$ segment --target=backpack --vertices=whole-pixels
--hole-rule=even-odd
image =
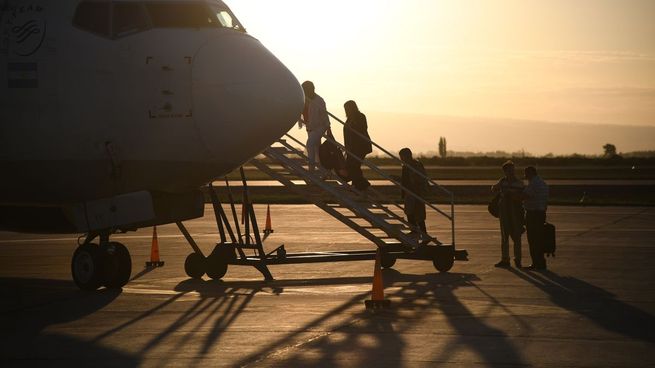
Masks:
[[[426,171],[423,165],[419,160],[415,160],[415,165],[413,165],[414,169],[415,169],[423,175],[421,175],[411,169],[410,174],[410,180],[414,189],[416,194],[423,195],[429,191],[429,184]]]
[[[488,205],[488,211],[493,217],[498,218],[499,218],[499,211],[500,213],[499,205],[500,197],[501,193],[499,191],[492,199]]]
[[[320,145],[319,150],[319,159],[321,166],[328,170],[339,170],[345,168],[345,159],[342,152],[340,150],[335,144],[327,140]]]
[[[555,257],[556,245],[556,230],[555,226],[549,223],[544,223],[543,240],[543,250],[545,255]]]

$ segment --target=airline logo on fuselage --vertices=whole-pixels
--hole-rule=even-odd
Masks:
[[[44,18],[44,8],[40,5],[6,5],[2,8],[3,16],[3,23],[1,28],[0,43],[0,52],[11,55],[24,57],[34,55],[41,47],[45,39],[46,31],[46,22]]]

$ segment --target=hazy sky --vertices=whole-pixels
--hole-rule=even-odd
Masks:
[[[317,91],[328,101],[328,108],[342,114],[342,102],[355,98],[363,111],[407,113],[488,118],[508,118],[555,121],[655,126],[655,0],[407,0],[397,1],[375,0],[276,0],[226,0],[249,31],[260,40],[288,66],[300,80],[311,79],[317,84]]]

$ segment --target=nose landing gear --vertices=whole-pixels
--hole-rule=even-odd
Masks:
[[[75,283],[81,290],[94,290],[101,286],[102,281],[101,272],[101,261],[99,245],[86,243],[79,246],[75,251],[72,258],[71,267],[72,276]]]
[[[74,282],[81,290],[95,290],[102,286],[109,288],[121,288],[129,281],[131,273],[131,258],[128,249],[121,243],[108,241],[108,237],[102,237],[99,245],[91,242],[95,237],[87,237],[86,241],[82,244],[78,246],[73,255],[71,263],[71,271]]]

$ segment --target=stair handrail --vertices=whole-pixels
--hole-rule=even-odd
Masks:
[[[392,235],[398,239],[402,241],[402,238],[407,236],[406,234],[402,233],[403,232],[397,229],[392,229],[390,234],[388,231],[387,234]],[[385,223],[386,221],[379,219],[373,218],[369,218],[368,221],[372,223],[370,224],[377,223],[378,227],[382,228],[383,227],[380,223]],[[323,179],[319,179],[314,175],[307,175],[314,181],[323,182]],[[299,142],[292,136],[287,133],[286,135],[290,138],[304,146],[303,144]],[[325,190],[330,191],[330,190],[326,188],[322,188]],[[348,201],[352,202],[353,200],[351,199],[346,201],[349,202]],[[351,203],[350,205],[348,206],[353,207]],[[341,199],[346,200],[346,198]],[[335,193],[332,194],[335,195]],[[394,233],[396,234],[391,234]]]
[[[400,164],[403,165],[404,163],[401,159],[390,152],[383,147],[378,144],[370,139],[370,138],[354,129],[338,117],[331,113],[332,112],[327,111],[328,115],[348,129],[356,134],[361,138],[365,140],[370,143],[388,156],[392,158]],[[420,171],[410,165],[405,165],[411,170],[427,181],[434,186],[435,186],[453,199],[454,199],[454,194],[439,184],[435,182],[428,176],[424,174]]]
[[[428,188],[432,187],[436,187],[450,197],[450,215],[437,208],[423,198],[408,190],[400,183],[385,174],[375,165],[347,151],[345,147],[335,140],[331,134],[327,134],[330,130],[324,134],[324,138],[329,140],[338,145],[344,151],[350,154],[360,162],[366,165],[387,179],[427,205],[434,210],[449,219],[451,223],[451,232],[453,247],[455,244],[455,228],[454,199],[454,193],[435,182],[428,176],[410,165],[405,165],[401,159],[370,139],[370,138],[349,126],[340,118],[326,110],[327,115],[348,129],[353,132],[361,138],[370,143],[402,166],[407,167],[422,178],[426,180],[428,184]],[[304,145],[296,139],[293,139],[304,147]],[[288,132],[287,137],[292,137]],[[301,117],[300,121],[304,123]]]
[[[404,164],[402,160],[366,136],[362,134],[346,124],[345,122],[335,115],[328,111],[326,111],[329,116],[351,131],[358,135],[361,138],[371,143],[371,144],[403,166],[405,166],[424,179],[429,183],[428,187],[432,186],[436,187],[450,197],[450,216],[447,215],[442,211],[438,209],[419,197],[423,202],[428,204],[431,208],[436,210],[439,213],[447,217],[451,222],[451,234],[453,246],[455,245],[455,232],[454,193],[448,190],[435,182],[429,177],[410,165],[402,165]],[[403,187],[401,183],[399,187]],[[367,166],[371,167],[368,163]],[[396,183],[394,184],[398,185],[400,184]]]
[[[436,207],[431,203],[412,191],[407,188],[391,176],[388,175],[381,170],[375,165],[359,157],[345,148],[341,143],[337,141],[333,138],[325,134],[324,138],[334,144],[338,147],[343,151],[351,155],[361,163],[366,165],[381,176],[391,182],[395,185],[399,187],[404,191],[425,204],[437,212],[444,216],[450,220],[452,220],[452,216],[447,214],[442,210]],[[294,141],[299,144],[304,148],[306,146],[296,138],[289,134],[285,135],[290,138]]]
[[[343,145],[335,139],[326,135],[324,138],[334,144],[347,154],[351,155],[358,161],[363,164],[368,166],[371,169],[400,188],[406,193],[417,199],[423,203],[444,216],[450,220],[450,215],[449,215],[426,200],[422,197],[407,188],[391,176],[385,173],[375,165],[347,150],[344,145]]]
[[[307,148],[305,147],[307,146],[298,139],[292,135],[286,132],[285,136],[289,138],[303,148]],[[333,177],[340,183],[343,185],[350,186],[347,181],[346,181],[339,177],[339,175],[334,175]],[[397,208],[401,210],[403,210],[403,209],[398,203],[394,202],[392,204]],[[384,177],[386,177],[386,174],[382,173],[379,173]],[[303,154],[302,153],[303,157],[307,157]],[[334,142],[338,144],[340,143],[336,142]],[[345,152],[345,148],[344,146],[344,150]],[[362,162],[361,159],[360,162]],[[391,213],[393,212],[388,212]],[[403,221],[405,220],[400,220]]]
[[[454,214],[454,196],[451,195],[451,214],[449,215],[440,209],[436,207],[431,203],[407,188],[399,182],[379,169],[376,165],[363,159],[349,151],[342,144],[332,137],[329,136],[326,131],[324,138],[328,140],[345,152],[351,155],[361,163],[366,165],[381,176],[392,182],[395,185],[399,187],[408,194],[417,199],[441,215],[447,218],[451,223],[451,237],[452,245],[455,245],[455,229],[454,225],[455,221]],[[287,132],[285,135],[303,148],[307,147],[302,142]]]

